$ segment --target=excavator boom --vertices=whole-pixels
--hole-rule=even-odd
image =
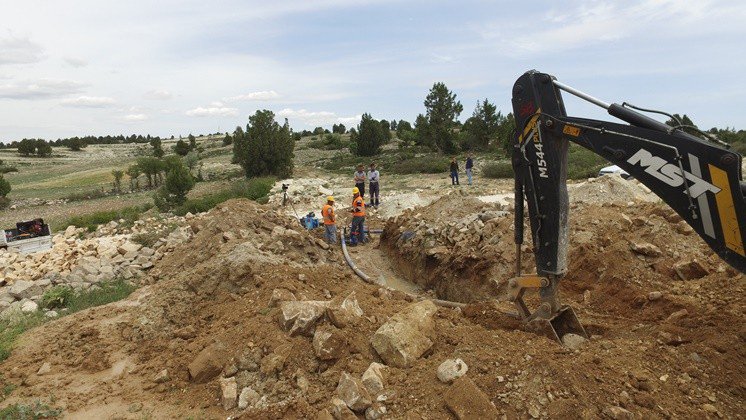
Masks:
[[[594,152],[620,167],[649,188],[682,217],[722,259],[741,272],[746,272],[746,253],[743,248],[746,237],[746,203],[741,171],[742,157],[711,140],[695,136],[675,127],[671,127],[634,110],[627,104],[608,104],[558,81],[553,76],[532,70],[521,76],[513,86],[512,101],[517,130],[514,140],[512,158],[516,179],[516,242],[519,251],[523,238],[523,199],[527,202],[536,263],[536,276],[546,281],[538,289],[543,302],[543,310],[532,313],[523,305],[519,310],[526,319],[554,319],[562,310],[557,294],[558,282],[567,270],[568,227],[567,162],[569,142],[573,142]],[[567,92],[606,109],[609,114],[628,124],[567,116],[561,92]],[[514,297],[523,294],[519,285],[523,276],[518,261]],[[516,303],[522,303],[522,298],[516,298]]]

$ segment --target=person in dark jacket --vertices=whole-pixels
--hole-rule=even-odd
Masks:
[[[473,172],[472,174],[473,168],[473,161],[471,153],[469,153],[467,158],[465,166],[466,176],[467,174],[468,185],[472,185],[472,178]]]
[[[452,180],[452,185],[461,185],[459,184],[458,173],[458,165],[456,159],[456,157],[453,157],[450,164],[450,176]]]

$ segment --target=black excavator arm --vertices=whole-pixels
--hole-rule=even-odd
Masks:
[[[680,215],[722,259],[741,272],[746,272],[746,254],[743,247],[746,237],[746,203],[741,171],[742,157],[711,140],[692,135],[678,128],[671,127],[634,110],[629,105],[608,104],[559,82],[551,75],[530,70],[517,80],[511,93],[516,125],[512,160],[515,172],[516,238],[518,254],[516,278],[511,280],[512,297],[525,321],[542,320],[548,327],[547,334],[560,341],[567,332],[586,335],[570,307],[560,305],[557,290],[559,280],[567,271],[568,226],[567,159],[569,142],[573,142],[594,152],[620,167],[649,188]],[[572,117],[567,115],[560,91],[564,91],[607,109],[608,113],[628,124]],[[535,275],[521,274],[520,245],[523,241],[523,211],[524,196],[528,207],[537,271]],[[542,301],[540,308],[533,312],[529,311],[522,300],[523,292],[537,287]]]

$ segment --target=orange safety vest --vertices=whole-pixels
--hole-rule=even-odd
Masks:
[[[353,200],[353,216],[365,216],[365,203],[363,198],[359,196]]]
[[[335,223],[335,218],[334,211],[332,206],[328,204],[327,204],[323,206],[322,210],[322,214],[324,221],[324,225],[334,225]]]

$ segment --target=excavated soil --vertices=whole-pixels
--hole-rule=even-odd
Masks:
[[[463,310],[440,308],[436,314],[432,348],[410,368],[386,368],[385,378],[389,419],[453,419],[442,397],[449,386],[436,379],[436,368],[447,358],[461,358],[469,367],[468,375],[506,418],[599,418],[611,407],[623,407],[639,418],[743,417],[745,391],[743,277],[722,264],[694,234],[679,226],[671,212],[656,204],[577,208],[573,209],[569,275],[562,285],[565,299],[573,304],[593,338],[580,349],[572,352],[547,339],[521,330],[503,313],[504,305],[482,300],[500,291],[488,282],[513,272],[512,218],[495,215],[479,230],[452,244],[426,242],[427,229],[481,213],[483,202],[454,194],[443,201],[407,212],[388,222],[378,252],[386,252],[365,263],[370,270],[393,259],[398,273],[446,297],[473,302]],[[358,280],[345,265],[339,248],[325,249],[319,242],[322,232],[300,230],[296,221],[278,211],[244,200],[232,200],[218,207],[192,225],[196,236],[157,263],[150,283],[124,301],[83,311],[46,324],[24,335],[20,344],[0,367],[5,381],[18,387],[0,406],[40,399],[63,409],[67,418],[313,418],[328,406],[343,370],[358,378],[372,362],[383,362],[369,344],[371,336],[386,320],[411,302],[403,292],[388,292]],[[343,357],[330,361],[317,360],[309,336],[290,336],[277,322],[279,309],[268,305],[274,288],[290,291],[299,299],[326,300],[354,293],[365,315],[344,328],[347,349]],[[235,376],[261,394],[264,402],[248,410],[222,410],[217,377],[201,384],[189,379],[188,365],[209,346],[213,358],[228,369],[238,361],[244,368]],[[708,272],[703,277],[686,281],[677,279],[674,264],[695,258]],[[647,257],[631,251],[630,241],[649,242],[660,248],[660,257]],[[366,258],[365,246],[354,250],[354,259]],[[50,363],[49,374],[36,373],[44,363]],[[166,368],[167,380],[154,380]],[[406,240],[399,240],[406,231],[416,232]],[[429,248],[445,247],[428,257]],[[648,298],[653,291],[662,292],[658,299]]]

